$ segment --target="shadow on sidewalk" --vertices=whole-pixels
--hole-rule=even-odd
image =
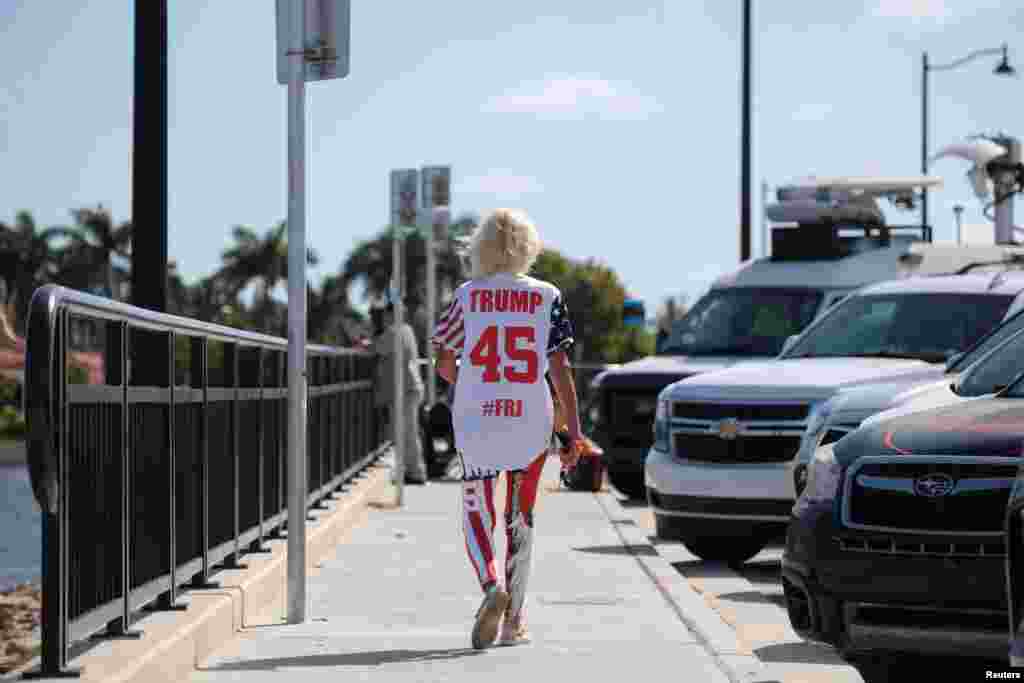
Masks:
[[[574,548],[572,549],[578,552],[582,552],[607,555],[627,555],[656,556],[657,552],[653,547],[646,545],[632,545],[628,546],[620,545],[608,545],[606,546],[593,546]]]
[[[424,662],[462,658],[484,654],[485,651],[466,648],[426,650],[409,650],[405,649],[347,653],[327,654],[261,659],[231,662],[199,668],[198,671],[268,671],[291,667],[363,667],[397,663]]]
[[[806,642],[788,642],[768,645],[754,649],[754,653],[762,663],[791,663],[814,664],[831,663],[839,658],[837,652],[830,646],[822,644]]]
[[[785,609],[786,603],[785,597],[781,593],[777,594],[769,594],[758,591],[744,591],[719,594],[717,599],[744,603],[763,604],[775,604]]]

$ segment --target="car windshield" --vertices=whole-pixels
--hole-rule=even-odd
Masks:
[[[1012,296],[988,294],[940,293],[939,292],[853,296],[848,298],[812,329],[785,354],[786,358],[809,357],[885,357],[918,359],[928,362],[945,362],[952,354],[962,351],[999,322],[1012,302]]]
[[[962,375],[956,389],[958,394],[964,396],[977,396],[995,393],[1008,386],[1024,369],[1024,336],[1019,334],[978,362]]]
[[[994,349],[1000,346],[1008,339],[1024,329],[1024,308],[982,337],[977,342],[954,361],[948,368],[948,373],[964,372],[980,359],[987,355]]]
[[[664,355],[744,355],[773,357],[778,355],[786,338],[800,332],[813,320],[823,296],[821,290],[778,288],[725,288],[714,290],[702,297],[672,329],[670,334],[659,344],[658,353]]]

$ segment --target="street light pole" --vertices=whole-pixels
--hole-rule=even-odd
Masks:
[[[922,129],[921,150],[921,170],[923,175],[927,175],[928,171],[928,74],[933,71],[947,71],[955,69],[983,56],[1001,55],[1002,59],[992,72],[996,75],[1003,76],[1015,76],[1015,69],[1008,64],[1008,46],[1004,43],[1001,47],[978,50],[970,53],[964,57],[948,64],[934,65],[929,62],[927,51],[922,54],[921,120]],[[928,187],[922,188],[921,215],[921,225],[923,229],[927,227],[928,221]]]
[[[927,108],[928,98],[928,82],[929,64],[928,55],[925,51],[922,56],[921,122],[922,135],[921,140],[921,170],[922,176],[928,176],[928,112]],[[921,225],[922,231],[927,230],[928,222],[928,187],[924,185],[922,189],[921,206]]]
[[[135,0],[132,187],[131,301],[134,305],[165,313],[167,304],[168,241],[167,198],[167,124],[168,118],[167,51],[168,41],[167,0]]]
[[[751,97],[751,67],[752,17],[751,0],[744,0],[743,9],[743,23],[742,94],[741,170],[741,179],[740,198],[741,202],[740,223],[740,262],[749,260],[751,253]]]

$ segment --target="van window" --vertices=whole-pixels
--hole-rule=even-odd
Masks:
[[[685,317],[674,325],[669,336],[658,350],[659,355],[729,355],[774,357],[779,353],[786,338],[802,331],[814,318],[823,299],[823,291],[801,288],[721,288],[707,293],[690,309]]]

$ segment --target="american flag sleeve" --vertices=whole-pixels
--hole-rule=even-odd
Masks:
[[[437,323],[431,341],[435,349],[443,349],[451,351],[457,355],[461,355],[465,337],[463,316],[459,299],[455,297],[445,313]]]
[[[559,351],[567,351],[574,343],[574,332],[567,308],[560,294],[554,300],[551,309],[550,332],[547,352],[549,356]]]

